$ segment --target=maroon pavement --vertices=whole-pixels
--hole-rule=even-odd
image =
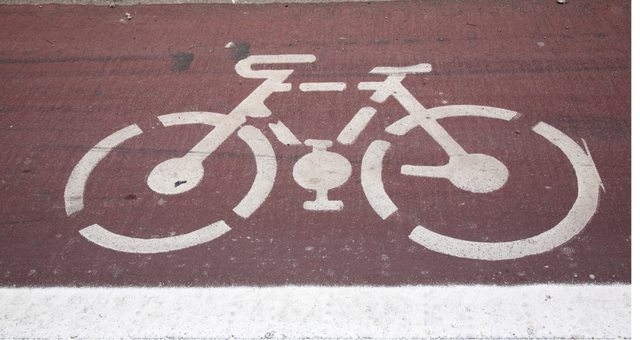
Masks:
[[[335,285],[590,283],[631,282],[630,161],[630,1],[584,2],[524,1],[439,1],[372,3],[239,5],[149,5],[125,7],[50,5],[0,6],[0,286],[130,286],[202,286],[302,284]],[[205,177],[197,188],[179,195],[161,195],[147,187],[146,177],[159,162],[183,155],[212,129],[206,125],[161,126],[158,115],[199,110],[228,114],[260,84],[260,80],[242,78],[233,67],[248,55],[314,54],[316,62],[272,68],[291,68],[292,91],[273,94],[265,102],[274,114],[268,118],[249,118],[248,123],[262,131],[274,149],[278,168],[272,192],[255,212],[244,219],[231,211],[252,185],[257,165],[249,147],[234,135],[205,161]],[[500,190],[482,194],[461,190],[445,179],[402,176],[402,164],[446,165],[448,155],[424,130],[416,129],[399,138],[383,130],[407,114],[395,99],[379,104],[369,99],[373,92],[358,89],[358,83],[386,79],[368,71],[378,66],[406,66],[431,63],[431,73],[408,75],[402,84],[427,108],[448,105],[480,105],[509,109],[522,115],[511,121],[473,117],[442,118],[441,125],[468,152],[488,154],[502,161],[509,170],[509,179]],[[595,213],[577,236],[545,253],[514,259],[493,261],[456,257],[422,247],[407,237],[418,224],[444,235],[477,242],[513,241],[537,235],[562,221],[578,197],[578,184],[571,164],[558,149],[531,129],[541,121],[553,126],[590,153],[602,181]],[[343,201],[344,209],[337,211],[304,210],[303,202],[315,200],[315,192],[300,187],[293,176],[294,165],[312,150],[310,146],[281,144],[267,124],[281,122],[300,140],[323,139],[334,141],[328,150],[344,156],[353,167],[347,183],[329,191],[329,199]],[[78,231],[97,223],[112,232],[129,237],[151,239],[185,234],[222,218],[232,229],[217,239],[185,249],[152,254],[131,254],[102,247],[85,239]],[[75,166],[99,141],[134,123],[145,133],[124,142],[98,164],[86,183],[83,210],[67,215],[64,190]],[[373,140],[390,141],[382,175],[386,191],[398,209],[385,220],[371,207],[361,185],[362,159]],[[361,107],[376,107],[377,113],[353,145],[336,143],[337,136]],[[302,92],[300,83],[345,82],[343,92]]]

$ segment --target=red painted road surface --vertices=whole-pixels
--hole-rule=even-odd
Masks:
[[[92,6],[0,6],[0,284],[4,286],[130,286],[204,286],[301,284],[334,285],[589,283],[630,282],[630,1],[574,2],[559,6],[555,1],[451,2],[444,1],[286,5],[153,5],[109,8]],[[205,176],[194,189],[174,195],[151,190],[147,180],[158,163],[184,155],[214,128],[205,124],[163,126],[157,116],[182,112],[214,112],[227,115],[263,82],[238,75],[234,66],[248,56],[306,54],[315,56],[315,63],[256,65],[253,69],[291,69],[291,91],[273,93],[263,102],[273,112],[269,117],[245,119],[248,130],[260,132],[258,147],[272,146],[273,154],[255,151],[234,132],[203,163]],[[424,108],[455,105],[496,107],[519,113],[512,119],[458,116],[424,122],[457,142],[469,154],[488,154],[509,170],[507,181],[493,190],[463,190],[446,178],[408,176],[402,165],[444,166],[451,158],[435,136],[419,126],[398,137],[385,129],[409,114],[394,97],[379,104],[370,98],[374,91],[357,88],[360,82],[383,82],[388,75],[368,73],[376,66],[412,66],[423,63],[431,64],[431,73],[409,74],[401,83]],[[408,237],[417,226],[454,239],[493,245],[536,237],[560,224],[579,226],[577,235],[556,235],[549,238],[559,242],[538,254],[499,260],[447,254],[460,248],[431,249]],[[222,219],[232,229],[212,240],[183,249],[151,253],[122,252],[89,240],[79,232],[95,224],[130,241],[140,250],[146,240],[173,240]],[[319,183],[339,173],[349,177],[342,186],[334,180],[327,199],[343,202],[342,210],[309,210],[303,202],[316,200],[316,190],[303,188],[298,182]],[[303,143],[308,139],[331,140],[333,145],[312,157],[325,162],[308,165],[307,172],[300,170],[313,147],[281,143],[270,123],[278,123]],[[251,189],[257,169],[276,176],[265,181],[268,195],[243,217],[233,210]],[[340,143],[337,138],[361,107],[375,107],[375,114],[352,143]],[[85,177],[80,207],[77,195],[66,194],[81,158],[102,155]],[[373,146],[389,145],[382,157],[378,183],[363,163]],[[141,132],[112,147],[98,143],[117,131],[132,126]],[[302,92],[301,83],[345,83],[345,90]],[[386,214],[374,206],[381,196],[379,184],[396,208]],[[533,130],[540,121],[562,132],[547,138]],[[465,181],[476,173],[497,171],[495,166],[462,176]],[[486,252],[509,257],[506,247]],[[469,106],[456,106],[445,112],[459,114]],[[581,155],[574,164],[566,154]]]

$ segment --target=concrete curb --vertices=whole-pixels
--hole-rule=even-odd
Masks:
[[[631,327],[630,285],[548,285],[522,286],[464,286],[334,287],[294,286],[272,287],[170,288],[0,288],[0,337],[15,338],[163,338],[322,339],[616,339],[630,339]]]

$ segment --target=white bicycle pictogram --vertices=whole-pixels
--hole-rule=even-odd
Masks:
[[[236,73],[245,78],[263,79],[262,83],[228,114],[209,112],[183,112],[160,115],[158,119],[164,127],[193,124],[212,125],[212,130],[182,157],[169,159],[158,164],[147,177],[147,186],[159,194],[172,195],[184,193],[198,186],[205,174],[203,163],[222,143],[235,134],[250,148],[256,163],[256,174],[250,189],[233,209],[234,214],[247,219],[265,202],[273,188],[278,167],[273,146],[261,130],[247,123],[247,118],[266,118],[273,114],[264,102],[272,93],[292,91],[292,84],[284,82],[294,71],[290,69],[252,69],[254,65],[313,63],[317,58],[310,54],[287,54],[283,55],[254,55],[240,61],[235,66]],[[494,107],[470,105],[448,105],[426,109],[401,82],[407,75],[431,72],[431,65],[426,63],[405,67],[375,67],[369,73],[386,77],[383,81],[359,82],[358,90],[373,91],[370,100],[380,104],[392,97],[406,110],[407,115],[385,128],[385,132],[401,137],[415,128],[421,128],[439,144],[449,157],[448,163],[440,166],[402,165],[402,175],[446,179],[461,190],[478,194],[496,191],[504,186],[509,176],[509,170],[501,161],[487,154],[467,152],[439,123],[440,119],[469,116],[511,121],[519,116],[518,112]],[[486,242],[471,241],[445,236],[417,224],[408,236],[411,240],[430,250],[458,257],[485,260],[505,260],[543,253],[562,245],[581,232],[596,212],[602,182],[584,140],[584,149],[564,133],[548,124],[540,121],[531,129],[560,150],[571,163],[577,180],[577,196],[571,208],[560,222],[538,235],[514,241]],[[302,143],[283,122],[268,124],[277,140],[286,145],[307,145],[313,150],[298,160],[293,169],[293,178],[301,187],[315,191],[317,199],[303,203],[304,210],[341,211],[344,205],[342,201],[329,199],[329,190],[339,187],[351,177],[351,163],[344,156],[328,150],[334,145],[332,140],[307,139]],[[114,233],[96,223],[80,230],[80,234],[97,245],[117,251],[132,253],[156,253],[173,251],[195,246],[214,240],[232,229],[223,219],[186,234],[160,238],[137,238]],[[105,157],[122,143],[144,132],[134,123],[117,131],[103,139],[85,154],[72,171],[65,189],[65,207],[68,216],[83,210],[85,186],[92,172]],[[362,159],[360,179],[363,191],[373,210],[385,220],[398,209],[385,190],[382,177],[383,159],[391,143],[378,138],[370,143]],[[378,111],[374,107],[367,106],[359,109],[335,139],[339,144],[352,145]],[[303,83],[298,86],[303,91],[342,91],[347,85],[338,81],[318,83]]]

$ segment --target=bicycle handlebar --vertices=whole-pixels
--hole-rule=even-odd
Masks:
[[[279,81],[282,81],[291,74],[294,70],[287,69],[273,70],[275,69],[253,70],[252,66],[256,64],[282,64],[305,63],[311,63],[316,61],[316,56],[309,54],[287,54],[283,55],[252,55],[236,63],[235,69],[238,74],[244,78],[259,79],[271,79]]]

